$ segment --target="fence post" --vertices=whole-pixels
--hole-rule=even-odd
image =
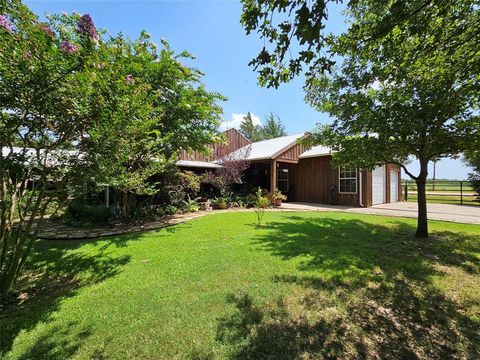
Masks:
[[[460,201],[462,206],[463,204],[463,181],[460,181],[460,194],[461,199]]]
[[[408,180],[405,184],[404,189],[404,201],[408,201]]]

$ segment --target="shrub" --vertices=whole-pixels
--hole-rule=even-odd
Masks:
[[[165,206],[164,210],[167,215],[173,215],[177,213],[178,212],[178,208],[176,206],[172,205],[169,205]]]
[[[164,216],[165,215],[165,211],[162,206],[154,204],[139,204],[141,205],[137,205],[134,211],[134,217],[138,219],[158,219]]]
[[[101,204],[87,204],[83,198],[72,200],[67,207],[65,215],[65,220],[69,223],[85,223],[102,224],[106,223],[110,220],[111,216],[111,209]]]
[[[472,188],[473,188],[476,194],[478,195],[476,199],[478,201],[480,201],[480,173],[470,173],[468,177],[468,179]]]
[[[190,171],[178,171],[172,175],[172,176],[169,180],[169,185],[166,187],[168,192],[169,203],[179,208],[186,208],[191,197],[195,197],[199,193],[203,176],[197,175]]]
[[[228,200],[226,197],[217,197],[213,199],[212,200],[212,204],[215,208],[220,209],[225,209],[227,208]]]
[[[198,200],[200,198],[192,199],[190,197],[189,195],[187,201],[185,201],[185,209],[189,212],[196,212],[200,210],[200,205],[199,207]]]

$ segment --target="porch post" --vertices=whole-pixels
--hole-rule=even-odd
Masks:
[[[277,183],[277,164],[276,160],[272,160],[271,165],[270,184],[270,192],[272,192],[275,190]]]

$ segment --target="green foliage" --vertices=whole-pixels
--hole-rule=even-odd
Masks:
[[[157,220],[161,218],[165,215],[165,209],[160,205],[156,204],[152,204],[148,201],[144,203],[140,203],[135,205],[133,217],[136,219],[143,220],[150,219]]]
[[[168,193],[169,198],[169,202],[179,208],[184,208],[186,203],[193,197],[195,198],[199,193],[202,181],[204,177],[202,175],[198,175],[190,171],[179,170],[175,167],[171,167],[168,175],[165,179],[166,184],[165,187]]]
[[[213,198],[211,202],[214,207],[220,209],[226,209],[228,205],[228,199],[227,197],[219,196],[221,197],[217,197]]]
[[[287,135],[285,128],[281,121],[279,117],[273,113],[270,113],[267,118],[264,125],[254,125],[252,117],[249,111],[240,125],[239,131],[247,138],[253,142],[256,142],[264,140],[271,139]]]
[[[198,202],[199,198],[193,199],[191,199],[188,195],[188,199],[185,201],[185,205],[184,207],[186,211],[191,212],[196,212],[200,210],[200,207]]]
[[[111,209],[101,204],[88,204],[83,198],[79,198],[70,202],[67,207],[63,219],[67,224],[81,225],[83,226],[93,224],[106,224],[110,219],[112,214]]]
[[[279,137],[286,136],[287,134],[285,127],[282,123],[279,117],[273,113],[270,113],[261,128],[261,132],[263,140],[271,139]]]
[[[326,34],[323,29],[327,18],[327,1],[317,0],[312,2],[243,0],[242,22],[248,32],[258,30],[263,38],[273,45],[273,50],[264,50],[250,63],[260,70],[260,84],[275,87],[301,73],[303,66],[307,65],[306,80],[307,102],[317,109],[328,113],[335,119],[331,125],[317,129],[308,143],[330,146],[335,152],[333,161],[339,165],[348,165],[369,169],[386,162],[404,165],[412,156],[420,160],[420,174],[413,174],[404,166],[405,172],[419,184],[419,218],[417,236],[428,237],[426,205],[424,187],[428,172],[428,162],[443,157],[453,156],[466,150],[480,148],[479,83],[480,44],[477,25],[480,21],[480,12],[475,0],[436,2],[401,1],[381,2],[370,0],[352,1],[347,4],[345,14],[348,19],[348,29],[341,35]],[[296,56],[287,63],[284,58],[288,51],[297,50],[295,40],[301,45]],[[333,58],[338,59],[339,64],[333,69]],[[282,16],[286,10],[289,16]],[[327,51],[332,58],[326,58]]]
[[[262,135],[261,128],[259,125],[255,125],[253,122],[252,116],[250,112],[248,112],[246,116],[243,119],[241,123],[239,128],[239,132],[243,134],[246,138],[253,142],[261,141],[263,139]]]
[[[178,208],[176,206],[172,205],[166,205],[164,209],[165,210],[165,214],[170,215],[174,215],[178,212]]]
[[[262,195],[262,190],[259,186],[255,194],[255,211],[257,223],[257,227],[261,227],[263,219],[265,213],[265,209],[269,206],[269,198]]]
[[[473,149],[465,153],[465,162],[473,168],[473,172],[468,174],[468,179],[471,185],[475,192],[478,196],[477,200],[480,200],[480,152],[477,147],[477,149]]]
[[[149,33],[143,32],[134,41],[121,34],[113,36],[95,27],[89,15],[67,14],[48,16],[48,23],[43,23],[25,6],[18,0],[0,1],[0,144],[2,148],[0,172],[1,210],[0,247],[0,297],[4,298],[19,274],[35,239],[35,234],[31,229],[35,220],[39,230],[49,205],[56,200],[60,204],[67,199],[82,195],[85,183],[95,183],[101,186],[110,185],[121,192],[119,208],[124,219],[130,218],[134,209],[133,202],[135,195],[153,194],[158,191],[158,185],[153,179],[154,175],[166,170],[175,161],[179,149],[206,151],[207,145],[218,140],[218,127],[222,111],[218,103],[225,98],[216,92],[208,92],[202,82],[202,74],[198,69],[182,64],[193,59],[188,52],[175,53],[163,39],[160,49],[151,39]],[[32,178],[37,185],[28,206],[21,208],[20,221],[13,232],[13,216],[27,195],[27,185]],[[21,148],[4,155],[3,149]],[[7,207],[7,193],[12,200]]]

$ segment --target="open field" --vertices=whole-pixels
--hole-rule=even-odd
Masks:
[[[459,205],[461,204],[463,205],[480,206],[480,201],[476,200],[477,196],[465,196],[464,195],[462,199],[459,195],[454,195],[432,194],[427,194],[427,203],[453,204]],[[413,194],[409,193],[407,201],[412,202],[417,202],[417,193]]]
[[[456,181],[438,180],[434,182],[428,181],[426,186],[427,198],[427,202],[432,203],[455,204],[471,205],[476,206],[480,205],[480,201],[477,200],[478,196],[468,181]],[[416,202],[417,200],[417,188],[415,182],[409,181],[408,182],[402,181],[402,188],[404,192],[406,183],[408,187],[407,192],[408,192],[407,201]]]
[[[19,288],[16,300],[2,310],[1,353],[8,359],[198,359],[389,358],[480,358],[480,226],[431,221],[432,236],[426,241],[413,238],[415,220],[343,213],[313,212],[268,212],[265,216],[266,226],[255,227],[253,212],[214,214],[163,230],[87,241],[39,241],[28,265],[28,275]]]

